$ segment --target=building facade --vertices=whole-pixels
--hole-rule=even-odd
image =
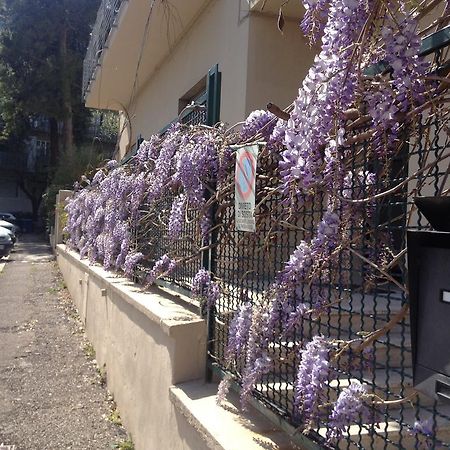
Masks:
[[[161,2],[149,2],[144,0],[103,2],[100,9],[84,65],[84,98],[88,107],[121,111],[119,159],[135,148],[137,141],[161,130],[178,117],[192,101],[201,103],[208,86],[208,74],[214,68],[221,74],[220,100],[217,117],[230,126],[245,119],[250,112],[256,109],[265,109],[267,103],[272,102],[284,108],[292,101],[311,63],[314,51],[310,49],[298,26],[303,11],[297,3],[288,4],[283,10],[285,24],[281,33],[277,27],[278,2],[251,1],[230,1],[208,0]]]

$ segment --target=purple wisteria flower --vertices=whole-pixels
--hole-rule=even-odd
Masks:
[[[202,267],[197,273],[193,279],[192,292],[193,296],[200,301],[206,303],[206,307],[209,308],[215,305],[220,296],[220,289],[218,284],[211,280],[211,276],[209,272]]]
[[[329,418],[329,423],[327,435],[327,439],[329,443],[333,442],[341,438],[344,431],[347,427],[361,419],[364,420],[369,416],[367,406],[364,402],[367,391],[365,386],[358,382],[352,381],[348,387],[343,389],[334,405]]]
[[[259,381],[263,375],[267,374],[273,367],[273,362],[271,358],[263,351],[254,361],[251,365],[247,364],[243,377],[242,390],[241,388],[240,398],[242,407],[244,410],[247,408],[248,400],[255,385]]]
[[[118,162],[115,160],[111,160],[107,162],[105,167],[109,170],[112,170],[118,167]]]
[[[324,30],[322,50],[315,60],[301,87],[289,120],[285,128],[285,140],[286,149],[282,154],[280,169],[285,195],[289,200],[291,187],[299,197],[323,180],[323,166],[322,149],[326,144],[333,126],[340,112],[348,108],[354,99],[358,81],[352,65],[353,45],[367,19],[370,2],[361,2],[357,0],[330,0],[329,18]]]
[[[306,312],[309,309],[307,304],[303,303],[299,303],[294,309],[288,312],[288,316],[283,330],[283,337],[287,338],[296,328],[300,323]]]
[[[417,420],[414,422],[413,431],[415,433],[419,433],[424,435],[430,437],[433,435],[433,425],[432,420],[428,419],[426,420]]]
[[[160,277],[164,275],[168,275],[175,269],[176,265],[176,261],[170,258],[168,255],[164,254],[155,264],[152,269],[147,276],[145,280],[147,284],[154,284],[156,280]]]
[[[97,185],[105,178],[105,174],[104,174],[103,170],[98,170],[94,176],[91,183],[93,185]]]
[[[252,305],[248,303],[241,304],[232,321],[229,328],[228,344],[225,353],[227,361],[230,361],[234,358],[238,358],[240,355],[248,339],[249,334],[252,321]]]
[[[245,122],[242,127],[240,134],[241,140],[244,142],[254,139],[257,134],[261,133],[264,139],[268,140],[273,131],[277,121],[277,117],[270,112],[263,110],[255,110],[248,116]]]
[[[170,215],[169,219],[168,232],[170,239],[174,240],[178,239],[181,234],[185,217],[186,195],[181,194],[175,198],[172,204]]]
[[[393,18],[388,14],[381,32],[384,49],[383,59],[391,68],[390,78],[379,84],[379,88],[370,90],[366,95],[368,109],[373,121],[374,130],[373,145],[375,152],[381,157],[385,157],[394,151],[401,126],[398,114],[407,112],[411,106],[417,106],[425,102],[425,86],[424,77],[429,67],[429,63],[419,56],[421,42],[418,32],[418,25],[415,19],[401,8],[397,13],[397,17]]]
[[[269,355],[268,348],[273,334],[273,330],[269,315],[264,306],[253,306],[252,311],[250,328],[247,341],[245,357],[245,366],[242,377],[242,388],[240,394],[240,401],[243,409],[247,408],[249,398],[257,382],[273,368],[273,362]]]
[[[217,173],[218,169],[218,159],[216,145],[215,134],[211,132],[206,132],[201,134],[195,135],[183,142],[176,156],[176,168],[173,180],[181,183],[189,203],[195,206],[200,206],[205,203],[204,194],[205,188],[204,184],[212,180]]]
[[[301,361],[298,369],[297,376],[294,388],[294,404],[300,416],[305,424],[309,425],[317,417],[319,403],[322,399],[322,397],[329,373],[329,357],[330,343],[322,336],[315,336],[305,347],[300,353]]]
[[[321,37],[323,33],[327,19],[330,4],[330,0],[303,0],[303,5],[306,10],[306,12],[300,24],[300,28],[305,35],[309,37],[310,45],[315,44]]]
[[[144,255],[140,252],[131,252],[125,257],[125,261],[123,265],[123,269],[125,273],[126,276],[131,277],[135,268],[139,262],[143,259]]]
[[[223,378],[219,384],[217,393],[216,398],[216,402],[219,406],[223,404],[226,400],[231,384],[232,378],[228,375]]]

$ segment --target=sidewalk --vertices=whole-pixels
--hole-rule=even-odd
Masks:
[[[113,405],[96,368],[92,347],[85,340],[83,331],[63,284],[48,245],[36,236],[24,235],[7,261],[0,259],[0,445],[15,445],[17,450],[42,449],[112,449],[116,443],[127,440],[125,430],[106,419],[111,415]]]

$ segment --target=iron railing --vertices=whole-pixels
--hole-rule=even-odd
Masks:
[[[95,75],[95,71],[103,52],[107,45],[111,30],[116,26],[120,8],[122,4],[126,0],[102,0],[98,11],[96,20],[93,28],[83,64],[83,71],[82,94],[84,100],[90,88],[90,85]]]

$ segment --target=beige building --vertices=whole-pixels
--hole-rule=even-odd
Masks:
[[[210,124],[220,120],[231,125],[242,120],[254,109],[264,109],[268,101],[285,108],[295,97],[300,83],[309,68],[313,55],[298,26],[303,11],[298,2],[290,2],[283,8],[284,18],[283,34],[277,28],[277,16],[282,0],[177,0],[170,1],[126,0],[110,0],[102,2],[85,61],[83,94],[88,107],[121,111],[121,136],[119,144],[118,158],[135,149],[138,141],[158,132],[178,117],[181,112],[193,112],[185,120],[204,121]],[[203,106],[194,111],[184,108],[193,101]]]

